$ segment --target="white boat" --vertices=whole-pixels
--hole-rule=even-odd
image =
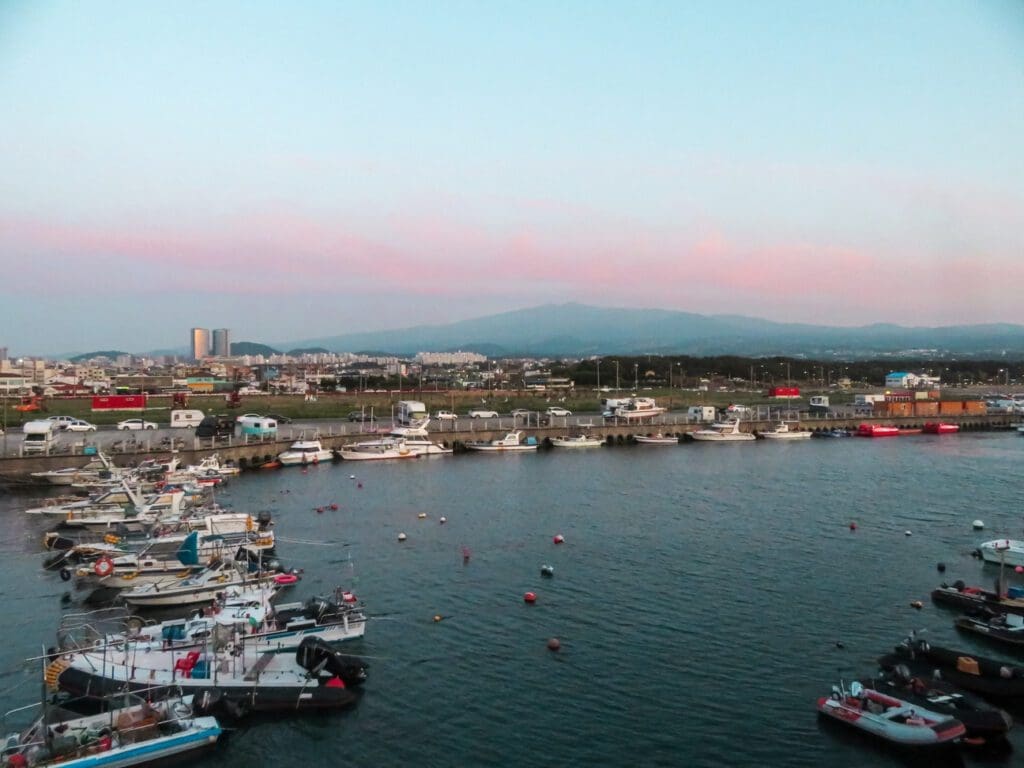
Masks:
[[[792,440],[809,439],[813,434],[809,431],[804,431],[796,429],[790,429],[788,422],[779,422],[774,428],[760,433],[760,436],[766,439],[781,440]]]
[[[505,437],[488,441],[478,441],[466,442],[465,447],[469,450],[488,452],[517,452],[536,451],[539,446],[535,437],[526,437],[523,431],[508,432]]]
[[[653,398],[643,397],[632,397],[619,404],[614,410],[613,417],[631,420],[638,420],[659,415],[666,412],[666,408],[657,406]]]
[[[46,704],[25,730],[7,735],[0,758],[5,766],[80,768],[123,768],[148,764],[196,752],[214,746],[222,732],[217,720],[210,716],[197,716],[192,712],[193,697],[189,696],[153,702],[144,701],[138,696],[124,697],[125,703],[100,714],[85,715]],[[16,717],[16,711],[5,714],[5,722]],[[112,703],[123,697],[111,697]]]
[[[270,589],[295,583],[299,578],[293,574],[266,573],[251,574],[246,563],[227,561],[218,561],[198,573],[179,578],[173,576],[142,584],[121,593],[121,598],[126,604],[138,608],[161,608],[185,606],[214,601],[218,595],[232,588],[256,587]]]
[[[324,448],[319,440],[297,440],[288,449],[278,455],[277,459],[283,466],[315,464],[332,461],[334,457],[333,451]]]
[[[1024,540],[1000,539],[985,542],[979,545],[978,551],[984,561],[997,564],[1003,564],[1011,567],[1024,566]]]
[[[314,597],[304,602],[295,602],[274,606],[272,602],[278,589],[248,586],[232,589],[203,610],[195,612],[191,617],[138,626],[138,618],[131,619],[125,631],[107,635],[102,641],[109,646],[124,644],[141,653],[172,648],[180,650],[206,645],[219,634],[224,642],[232,641],[236,648],[255,653],[274,652],[296,649],[305,637],[314,636],[332,644],[363,637],[367,618],[354,593],[339,589],[330,597]]]
[[[749,442],[757,440],[754,434],[740,431],[740,419],[731,419],[725,422],[717,422],[704,429],[697,430],[691,433],[691,438],[698,441],[717,442]]]
[[[407,446],[404,440],[387,438],[382,440],[363,442],[344,447],[339,450],[339,454],[344,461],[401,459],[415,459],[420,455]]]
[[[44,678],[49,688],[63,690],[73,695],[109,696],[127,691],[144,691],[157,697],[171,691],[194,695],[194,707],[199,711],[209,711],[219,706],[237,718],[250,711],[289,712],[350,706],[358,697],[352,688],[366,681],[366,665],[358,658],[344,655],[316,637],[303,638],[295,654],[284,652],[250,652],[244,645],[237,647],[232,640],[221,644],[215,637],[203,647],[189,650],[170,648],[138,653],[130,647],[91,642],[72,643],[68,637],[46,669]]]
[[[421,456],[451,455],[454,451],[431,440],[427,427],[429,423],[429,418],[408,426],[396,426],[389,430],[385,439],[402,440],[409,449]]]
[[[660,433],[653,435],[638,435],[633,437],[636,443],[643,445],[678,445],[679,441],[678,437],[670,436],[665,436]]]
[[[562,448],[580,448],[601,447],[604,443],[601,439],[588,435],[577,435],[573,436],[568,436],[550,437],[551,446]]]
[[[99,453],[82,467],[69,467],[57,470],[30,473],[32,477],[46,481],[53,485],[71,485],[77,482],[81,483],[102,477],[109,478],[118,475],[121,471],[112,464],[104,454]]]

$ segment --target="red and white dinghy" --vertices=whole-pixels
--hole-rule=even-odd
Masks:
[[[959,720],[923,708],[908,702],[865,687],[857,682],[852,682],[848,691],[842,686],[833,686],[832,695],[818,699],[817,707],[820,714],[850,725],[894,744],[910,747],[934,747],[952,743],[963,737],[966,731],[965,726]]]

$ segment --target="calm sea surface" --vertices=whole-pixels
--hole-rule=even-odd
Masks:
[[[290,600],[352,586],[373,616],[364,639],[346,649],[372,659],[361,702],[348,712],[245,721],[203,766],[301,765],[303,761],[358,766],[903,766],[907,760],[818,721],[813,703],[841,676],[872,673],[874,660],[913,629],[927,628],[933,641],[1000,654],[954,632],[951,613],[928,603],[928,592],[942,580],[992,584],[997,572],[969,554],[984,539],[1024,533],[1021,492],[1024,440],[1013,433],[815,441],[792,444],[641,446],[503,456],[467,455],[410,462],[341,464],[242,476],[217,496],[237,511],[273,512],[282,562],[306,569]],[[41,522],[19,513],[33,496],[0,494],[6,534],[1,541],[0,594],[8,611],[0,629],[0,686],[7,709],[33,701],[39,694],[39,667],[23,661],[52,643],[66,585],[41,567]],[[1024,724],[1017,724],[1014,753],[994,761],[998,765],[1024,765]],[[545,649],[550,637],[561,638],[561,653]],[[554,579],[541,579],[541,564],[554,566]],[[521,600],[528,589],[539,597],[532,607]],[[977,517],[988,525],[980,535],[970,528]],[[339,511],[315,511],[336,502]]]

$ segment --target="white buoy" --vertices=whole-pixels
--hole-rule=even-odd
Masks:
[[[418,519],[425,519],[427,516],[428,515],[424,512],[420,512],[419,514],[418,512]]]
[[[981,530],[984,528],[984,524],[982,520],[977,519],[973,521],[972,525],[975,530]]]
[[[441,516],[438,523],[443,524],[447,522],[447,518],[445,516]]]
[[[911,536],[912,534],[913,533],[909,530],[907,530],[903,533],[905,533],[905,536]]]
[[[351,474],[349,478],[354,480],[356,476],[353,474]]]
[[[398,540],[400,541],[404,541],[408,538],[404,532],[400,532],[398,535]]]

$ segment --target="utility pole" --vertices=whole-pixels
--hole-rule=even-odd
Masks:
[[[619,361],[617,360],[613,362],[615,362],[616,372],[616,379],[615,377],[616,385],[616,393],[618,393],[620,388],[619,369]]]
[[[600,391],[600,368],[601,360],[597,358],[596,362],[597,374],[597,379],[596,388],[599,393]]]

